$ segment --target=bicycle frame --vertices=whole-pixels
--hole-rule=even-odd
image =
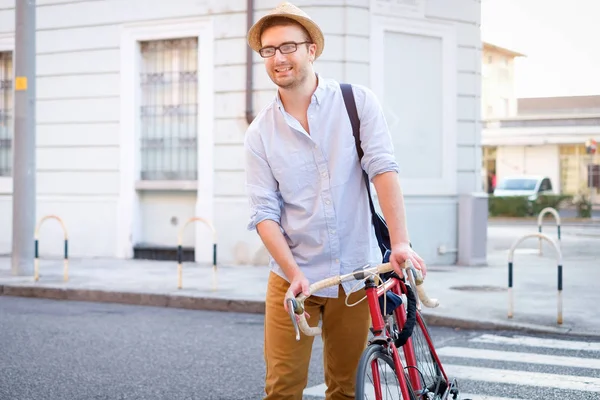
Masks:
[[[379,302],[379,298],[389,291],[399,295],[405,294],[407,291],[404,282],[396,277],[392,276],[380,286],[377,286],[372,278],[368,279],[365,283],[365,290],[370,312],[371,321],[374,337],[371,341],[380,343],[390,351],[396,370],[396,375],[401,385],[402,396],[407,400],[411,398],[406,382],[403,365],[398,350],[386,331],[384,318],[382,314]],[[419,394],[423,393],[419,372],[417,365],[415,353],[411,337],[406,342],[403,347],[411,387]],[[417,314],[416,319],[426,339],[429,348],[445,379],[448,383],[448,379],[436,352],[431,339],[427,331],[424,326],[419,314]],[[394,310],[394,314],[399,325],[398,329],[404,328],[407,318],[407,314],[405,308],[401,305]],[[377,397],[381,398],[379,371],[374,367],[372,373]]]
[[[430,389],[421,385],[421,372],[418,368],[412,336],[407,337],[403,345],[404,356],[408,370],[408,383],[406,379],[400,354],[394,340],[386,330],[385,321],[388,317],[382,315],[379,298],[389,291],[398,295],[408,294],[405,278],[410,282],[411,292],[415,292],[416,310],[415,318],[427,343],[428,350],[437,366],[446,384],[443,394],[438,392],[442,400],[446,400],[449,394],[457,395],[458,391],[455,387],[455,381],[450,383],[438,356],[428,331],[418,311],[421,305],[431,308],[439,306],[438,300],[429,298],[423,287],[423,278],[408,260],[402,267],[401,277],[394,274],[384,282],[378,279],[382,286],[375,285],[375,277],[393,271],[389,262],[372,267],[368,265],[356,269],[349,273],[326,278],[310,285],[309,294],[302,293],[296,296],[291,293],[287,294],[285,299],[296,334],[296,339],[300,341],[300,331],[309,336],[319,335],[322,329],[318,326],[310,327],[306,321],[303,303],[307,297],[321,289],[338,285],[343,282],[364,279],[366,296],[370,313],[371,327],[375,336],[370,342],[381,345],[392,358],[398,380],[400,382],[402,395],[408,400],[416,394],[421,398]],[[394,310],[394,316],[400,333],[406,327],[407,315],[405,307],[401,305]],[[381,398],[380,381],[378,370],[372,366],[374,381],[377,395]],[[409,394],[409,386],[415,392]]]

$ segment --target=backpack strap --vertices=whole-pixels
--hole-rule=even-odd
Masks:
[[[371,194],[371,190],[368,175],[361,167],[367,190],[372,220],[376,236],[385,262],[389,259],[390,245],[390,239],[388,229],[384,219],[375,210]],[[344,83],[340,83],[342,94],[347,112],[352,126],[356,149],[359,159],[359,164],[364,154],[360,142],[360,122],[353,92],[351,84]]]
[[[360,130],[360,121],[358,115],[356,104],[351,85],[346,83],[341,83],[340,85],[343,97],[345,104],[352,126],[356,149],[358,154],[359,160],[361,160],[363,156],[363,151],[360,144],[360,138],[359,134]]]
[[[360,122],[355,101],[351,84],[345,83],[340,83],[342,94],[347,112],[349,116],[353,131],[355,142],[356,151],[357,151],[360,162],[364,154],[360,143]],[[363,176],[366,184],[371,211],[374,216],[375,211],[371,196],[370,185],[368,175],[363,168]]]

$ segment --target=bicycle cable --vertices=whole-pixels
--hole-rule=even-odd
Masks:
[[[354,293],[359,285],[364,285],[367,279],[373,278],[381,284],[383,285],[383,281],[380,276],[376,273],[372,273],[362,279],[356,281],[357,282],[352,288],[348,294],[346,294],[345,304],[349,307],[353,307],[357,305],[367,298],[366,295],[359,300],[352,304],[349,304],[348,302],[350,295]],[[383,306],[383,310],[386,310],[387,297],[384,292]]]

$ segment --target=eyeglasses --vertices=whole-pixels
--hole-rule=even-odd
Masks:
[[[277,47],[273,46],[269,46],[259,49],[259,53],[261,57],[266,58],[274,56],[278,49],[282,54],[289,54],[297,51],[298,45],[309,43],[313,43],[308,41],[298,43],[294,42],[288,42],[281,45]]]

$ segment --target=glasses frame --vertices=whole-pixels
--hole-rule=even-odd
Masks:
[[[268,46],[264,47],[259,50],[259,53],[262,58],[269,58],[275,56],[275,55],[278,49],[279,50],[281,54],[289,54],[293,53],[297,51],[299,45],[306,44],[313,44],[313,42],[309,41],[305,41],[303,42],[285,42],[278,46]],[[293,45],[293,50],[284,52],[281,48],[287,46],[291,46],[289,45]],[[266,50],[273,50],[273,54],[271,55],[264,55],[262,52]]]

